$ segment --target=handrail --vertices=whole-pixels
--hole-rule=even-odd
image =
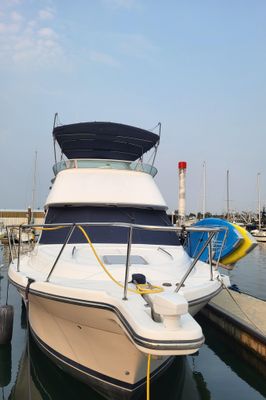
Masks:
[[[9,230],[8,228],[10,227],[6,226],[7,237],[8,239],[8,243],[10,254],[11,261],[12,265],[14,263],[13,254],[11,240]],[[18,264],[19,266],[19,261]]]
[[[203,246],[200,250],[197,256],[198,257],[195,257],[192,263],[187,271],[179,283],[176,289],[175,288],[175,292],[178,292],[193,269],[200,257],[209,244],[211,244],[211,241],[213,237],[215,234],[215,232],[212,232],[208,237],[208,238]],[[211,275],[211,280],[213,280],[212,277],[212,272]]]
[[[66,245],[70,239],[76,227],[76,224],[72,224],[72,226],[69,230],[68,234],[63,245],[60,250],[58,255],[49,273],[46,279],[46,282],[49,282],[50,277],[61,255]]]
[[[135,224],[127,223],[105,222],[75,222],[76,225],[87,226],[110,226],[130,228],[130,227],[138,229],[149,230],[159,231],[180,232],[184,230],[184,227],[163,226],[149,225]],[[46,227],[56,227],[60,226],[65,227],[72,226],[74,223],[49,223],[47,224],[33,224],[11,225],[6,226],[9,228],[15,228],[19,229],[19,226],[23,228],[37,228],[35,229]],[[212,227],[214,228],[194,227],[186,227],[186,232],[213,232],[217,233],[225,229],[216,227],[218,228]]]
[[[21,231],[24,229],[35,228],[37,229],[58,227],[63,228],[71,227],[52,267],[45,281],[49,282],[50,277],[58,262],[65,247],[69,241],[74,231],[77,226],[97,226],[101,227],[105,226],[120,227],[128,228],[127,257],[126,256],[124,292],[123,300],[127,300],[128,283],[129,275],[130,257],[133,234],[133,229],[175,232],[180,232],[184,231],[184,227],[162,226],[145,225],[125,223],[107,222],[78,222],[74,223],[31,224],[13,225],[7,226],[8,237],[10,238],[8,228],[19,229],[19,236],[21,237]],[[205,249],[209,246],[210,277],[210,280],[213,280],[212,257],[212,249],[211,242],[215,234],[223,230],[223,228],[193,227],[185,227],[186,231],[191,232],[208,232],[208,237],[205,243],[193,260],[190,266],[182,278],[174,292],[178,292],[197,263]],[[19,271],[20,259],[20,253],[21,239],[19,241],[19,247],[17,265],[17,271]],[[11,252],[12,261],[13,263],[12,250]],[[10,242],[10,251],[12,246]]]
[[[104,159],[95,159],[85,158],[83,159],[72,159],[62,160],[54,164],[53,169],[55,175],[56,175],[63,170],[70,169],[84,169],[82,168],[91,169],[104,169],[121,170],[136,171],[140,172],[147,173],[154,177],[157,173],[157,169],[152,165],[143,162],[139,160],[137,161],[120,160]]]
[[[128,281],[129,270],[130,262],[131,247],[132,243],[133,232],[133,228],[131,227],[129,228],[128,237],[127,251],[126,264],[125,278],[124,289],[124,295],[123,300],[127,300]]]

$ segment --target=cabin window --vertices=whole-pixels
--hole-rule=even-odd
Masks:
[[[45,223],[50,224],[70,223],[101,222],[118,222],[144,225],[165,226],[171,226],[171,223],[165,211],[161,210],[144,209],[129,207],[102,207],[84,206],[76,207],[66,206],[64,207],[50,207],[46,216]],[[128,228],[111,226],[95,227],[84,227],[93,243],[127,243],[128,237]],[[140,244],[169,245],[176,245],[180,244],[177,236],[175,232],[166,232],[138,229],[134,229],[132,242]],[[40,243],[45,244],[50,244],[63,243],[67,235],[68,228],[52,231],[43,231],[41,236]],[[78,228],[76,229],[68,243],[85,243],[86,239]]]

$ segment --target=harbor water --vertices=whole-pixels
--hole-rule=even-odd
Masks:
[[[229,272],[230,279],[232,283],[234,283],[239,287],[241,291],[266,301],[266,243],[258,243],[257,247],[249,254],[237,263],[234,269]]]
[[[199,321],[203,329],[206,341],[200,350],[195,355],[184,357],[176,357],[174,362],[167,372],[151,385],[151,400],[163,399],[168,400],[221,400],[238,398],[242,400],[257,400],[266,398],[266,385],[265,378],[245,361],[247,359],[242,354],[244,350],[224,334],[200,316]],[[38,348],[32,339],[28,339],[25,312],[21,299],[14,287],[10,286],[8,291],[7,271],[8,265],[8,248],[0,245],[0,300],[1,306],[7,302],[13,305],[15,310],[12,345],[0,346],[0,400],[38,400],[42,399],[59,400],[77,399],[82,400],[104,400],[101,396],[85,385],[75,380],[55,366]],[[244,292],[260,298],[266,300],[266,244],[259,244],[256,249],[237,265],[235,269],[229,272],[232,283],[234,283]],[[140,400],[146,399],[144,393]],[[30,348],[27,353],[27,344]]]

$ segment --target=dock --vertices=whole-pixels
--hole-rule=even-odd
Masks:
[[[212,322],[222,330],[229,336],[233,338],[245,348],[248,352],[247,361],[262,372],[266,377],[266,370],[265,366],[266,360],[266,301],[261,300],[244,293],[239,293],[233,290],[227,289],[223,289],[201,312],[203,316]]]
[[[32,218],[34,218],[34,222],[38,224],[42,224],[44,220],[44,211],[42,210],[31,210],[30,208],[26,210],[5,210],[1,209],[0,212],[0,225],[6,226],[9,225],[16,225],[25,224],[29,223]]]

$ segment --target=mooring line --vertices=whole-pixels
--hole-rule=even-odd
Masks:
[[[265,332],[264,332],[258,327],[254,321],[250,319],[250,318],[247,314],[242,308],[235,298],[234,297],[230,291],[227,287],[222,280],[219,279],[222,283],[223,288],[226,289],[226,290],[234,302],[240,310],[246,317],[251,324],[262,334],[265,335]]]

